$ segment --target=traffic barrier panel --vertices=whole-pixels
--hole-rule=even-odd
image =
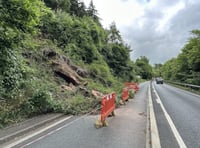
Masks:
[[[129,95],[129,88],[125,87],[127,88],[123,88],[121,98],[121,102],[120,103],[121,105],[125,104],[126,101],[128,101]]]
[[[98,128],[103,126],[107,126],[108,125],[106,121],[106,119],[109,115],[114,116],[115,116],[114,110],[115,108],[116,97],[116,93],[113,92],[113,93],[106,95],[103,97],[102,96],[101,105],[101,115],[100,120],[97,120],[95,125],[97,129]]]
[[[139,90],[139,84],[138,83],[126,82],[123,84],[130,89],[133,89],[135,93]]]

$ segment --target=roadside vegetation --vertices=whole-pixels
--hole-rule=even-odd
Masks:
[[[68,114],[83,114],[97,107],[100,103],[101,95],[116,91],[119,100],[124,82],[130,81],[134,82],[151,79],[154,75],[160,75],[160,71],[150,65],[148,59],[143,56],[139,58],[134,62],[130,60],[130,56],[131,48],[123,40],[114,22],[107,28],[103,28],[92,0],[88,8],[79,0],[15,0],[1,0],[0,3],[0,97],[0,128],[20,121],[36,115],[53,112],[60,112]],[[165,79],[182,81],[199,85],[200,84],[199,75],[200,56],[199,52],[200,46],[199,38],[200,34],[198,30],[195,30],[193,39],[192,37],[184,48],[182,53],[176,58],[169,61],[163,65],[159,65],[157,68],[162,69],[162,75]]]
[[[161,76],[166,80],[174,82],[185,83],[189,84],[198,85],[200,86],[200,30],[195,30],[191,31],[192,36],[189,38],[187,42],[182,49],[182,52],[175,58],[173,58],[169,60],[162,65],[163,64],[156,64],[154,68],[154,75],[157,76]]]
[[[99,105],[101,95],[115,91],[120,95],[123,86],[123,82],[128,81],[139,81],[137,75],[141,75],[146,79],[150,78],[149,74],[151,71],[148,61],[145,57],[141,57],[136,63],[130,60],[130,55],[131,49],[123,40],[114,22],[106,29],[101,25],[97,10],[91,1],[88,8],[80,0],[43,0],[1,0],[0,3],[0,88],[0,127],[15,123],[32,116],[52,112],[62,112],[68,114],[80,114],[85,113]],[[146,69],[148,69],[148,74],[145,73]]]
[[[152,77],[161,76],[168,80],[200,85],[200,31],[196,30],[192,31],[193,36],[188,41],[177,58],[172,59],[163,64],[156,64],[154,68],[149,64],[149,60],[144,56],[138,58],[135,62],[131,61],[130,56],[131,48],[123,40],[114,22],[107,28],[103,28],[92,0],[88,8],[83,2],[77,0],[1,0],[0,3],[0,98],[0,128],[20,121],[33,116],[53,112],[59,112],[69,114],[83,114],[99,106],[101,95],[115,91],[119,100],[124,82],[135,82],[152,79]]]

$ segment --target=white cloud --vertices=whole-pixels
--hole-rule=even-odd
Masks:
[[[93,0],[93,2],[95,6],[98,11],[99,15],[102,20],[102,25],[103,23],[104,27],[109,27],[109,26],[113,21],[116,22],[117,27],[121,28],[122,27],[131,25],[135,20],[144,14],[144,6],[134,0],[129,1],[115,0]],[[88,6],[91,0],[84,0],[84,1],[87,7]]]
[[[131,57],[134,61],[135,59],[141,56],[145,56],[149,59],[152,64],[157,63],[164,63],[165,61],[177,56],[186,42],[189,37],[190,31],[196,29],[200,29],[200,23],[198,19],[200,16],[199,10],[200,6],[200,1],[196,0],[93,0],[94,3],[99,13],[99,17],[103,19],[102,23],[104,27],[108,27],[114,20],[124,40],[128,42],[131,46],[134,51],[131,53]],[[83,0],[88,5],[91,0]]]
[[[162,12],[164,15],[164,17],[160,20],[159,20],[158,24],[159,22],[157,29],[156,27],[156,31],[161,32],[165,31],[166,29],[170,29],[167,27],[171,24],[168,23],[170,23],[170,19],[171,19],[181,10],[185,8],[185,3],[181,1],[176,4],[172,6],[170,6],[162,10]]]

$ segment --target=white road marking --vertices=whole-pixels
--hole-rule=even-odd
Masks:
[[[71,118],[73,116],[70,116],[61,120],[59,120],[59,121],[44,128],[36,132],[21,139],[17,141],[5,146],[4,148],[9,148],[17,145],[18,144],[19,144],[37,135],[55,126]],[[53,131],[49,133],[48,134],[37,139],[37,141],[43,138],[48,135],[52,134],[54,131]],[[33,143],[32,141],[31,143]]]
[[[156,101],[159,105],[161,103],[159,99],[156,99]]]
[[[162,109],[167,120],[174,135],[178,143],[180,148],[187,148],[187,147],[184,142],[178,131],[175,126],[171,118],[167,112],[164,106],[163,105],[163,104],[156,90],[155,89],[154,85],[153,84],[153,89],[155,92],[155,94],[157,98],[158,101],[159,99],[159,103]]]
[[[9,148],[17,145],[37,135],[57,125],[71,118],[72,117],[74,116],[70,116],[68,117],[63,119],[49,126],[34,133],[26,137],[19,140],[8,145],[4,146],[4,148]],[[93,110],[90,112],[84,115],[79,118],[78,118],[67,124],[65,124],[65,125],[58,128],[40,137],[34,140],[29,143],[28,143],[24,145],[20,147],[23,148],[36,142],[48,136],[49,135],[50,135],[66,127],[67,127],[81,119],[82,119],[90,114],[95,111],[99,110],[101,108],[96,108],[98,109]]]
[[[200,97],[200,95],[196,94],[186,90],[176,87],[172,85],[168,84],[168,88],[169,86],[174,88],[178,90],[188,94],[196,97]]]
[[[149,105],[150,121],[150,129],[151,131],[150,130],[151,138],[151,147],[154,148],[161,148],[159,135],[156,121],[154,110],[152,100],[150,86],[149,84],[149,88],[148,91],[149,89],[148,95],[149,101]]]

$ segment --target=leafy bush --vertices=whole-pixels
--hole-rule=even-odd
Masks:
[[[97,78],[95,79],[99,81],[106,86],[112,86],[114,81],[114,78],[111,73],[109,68],[106,63],[103,62],[105,61],[99,62],[101,61],[97,61],[93,62],[90,66],[89,64],[88,68],[90,72],[92,77]]]
[[[9,98],[14,98],[15,94],[18,90],[18,88],[22,79],[21,58],[20,60],[19,56],[18,56],[15,51],[8,49],[4,49],[0,51],[0,65],[1,69],[0,70],[1,80],[0,84],[4,89],[4,98],[11,99]]]
[[[133,99],[134,95],[135,95],[134,90],[130,89],[129,92],[129,99]]]
[[[1,104],[0,109],[0,128],[2,128],[6,125],[8,125],[12,123],[16,123],[16,122],[21,120],[20,112],[20,108],[15,107],[7,105],[8,104]]]
[[[91,76],[87,78],[89,91],[94,89],[106,94],[115,91],[118,95],[122,88],[121,80],[127,79],[132,79],[134,76],[132,62],[130,65],[129,50],[123,43],[109,43],[108,33],[110,32],[102,27],[98,20],[95,19],[93,14],[87,15],[83,2],[79,7],[78,1],[68,0],[64,0],[57,2],[54,0],[49,1],[33,0],[5,0],[0,2],[0,64],[0,126],[18,121],[25,117],[53,111],[56,112],[64,112],[70,114],[77,114],[84,113],[93,108],[99,103],[99,99],[90,98],[86,98],[82,95],[78,93],[73,93],[61,90],[60,85],[67,83],[56,77],[51,66],[52,62],[49,58],[44,56],[43,49],[52,49],[61,55],[63,54],[73,60],[73,62],[82,67],[88,69]],[[45,3],[57,12],[52,11],[43,4]]]
[[[39,114],[44,113],[51,112],[55,109],[53,108],[54,106],[54,102],[52,97],[50,93],[44,90],[39,89],[34,92],[34,95],[27,100],[25,100],[25,101],[21,106],[21,110],[27,115]]]
[[[60,12],[56,14],[50,13],[49,14],[42,17],[42,24],[41,28],[40,28],[44,38],[50,39],[55,43],[56,43],[58,47],[62,47],[63,49],[69,42],[70,44],[71,36],[72,38],[71,34],[73,22],[72,18],[66,13]]]
[[[92,108],[91,104],[91,100],[88,99],[90,98],[84,98],[86,97],[79,95],[77,95],[71,98],[71,99],[66,101],[64,107],[64,112],[67,114],[72,114],[76,115],[79,114],[83,114],[87,112],[88,112],[89,109]]]

